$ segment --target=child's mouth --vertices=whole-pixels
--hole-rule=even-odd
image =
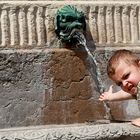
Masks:
[[[136,95],[137,91],[137,87],[136,89],[132,84],[131,87],[130,85],[128,89],[129,93],[130,93],[134,95]]]
[[[129,93],[136,94],[136,89],[133,85],[129,85],[128,88]]]

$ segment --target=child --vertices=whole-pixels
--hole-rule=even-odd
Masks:
[[[139,58],[130,51],[128,50],[119,50],[115,52],[110,59],[107,66],[107,71],[109,78],[113,81],[119,86],[123,89],[115,93],[112,93],[112,84],[110,87],[108,91],[101,94],[100,98],[98,99],[101,101],[118,101],[130,99],[136,99],[138,100],[139,108],[140,109],[140,88],[140,58]],[[140,127],[140,118],[139,118],[132,121],[132,124]]]

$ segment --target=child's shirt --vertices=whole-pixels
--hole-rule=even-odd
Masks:
[[[137,95],[138,107],[140,111],[140,81],[137,86],[137,91],[138,89]]]

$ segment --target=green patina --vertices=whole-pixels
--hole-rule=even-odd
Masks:
[[[55,31],[56,33],[59,38],[60,39],[64,42],[72,42],[73,40],[73,38],[72,38],[75,31],[79,31],[84,32],[86,30],[86,26],[85,17],[83,13],[83,12],[78,11],[74,6],[68,5],[66,6],[65,6],[57,11],[57,13],[55,21]]]

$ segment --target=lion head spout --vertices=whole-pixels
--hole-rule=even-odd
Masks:
[[[57,35],[59,38],[60,39],[64,42],[72,42],[73,40],[73,36],[75,32],[84,32],[86,30],[86,26],[85,17],[83,13],[84,12],[79,12],[74,6],[68,5],[66,6],[65,6],[57,11],[57,15],[55,21],[56,26],[55,27],[55,31]]]

